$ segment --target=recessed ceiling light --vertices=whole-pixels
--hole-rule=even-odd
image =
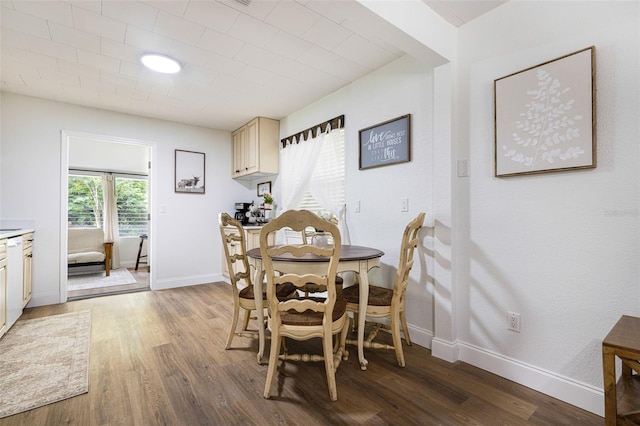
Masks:
[[[141,62],[148,68],[157,72],[166,73],[178,73],[181,69],[181,65],[175,60],[167,56],[159,54],[144,54],[141,58]]]

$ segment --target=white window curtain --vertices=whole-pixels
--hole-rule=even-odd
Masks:
[[[313,138],[311,131],[306,140],[296,141],[295,137],[291,143],[280,150],[281,163],[286,165],[286,167],[281,167],[280,177],[282,182],[282,210],[284,211],[296,208],[298,207],[307,189],[317,162],[322,145],[321,143],[310,143],[316,142],[325,137],[322,133],[318,138]]]
[[[347,226],[345,206],[341,200],[342,196],[344,171],[344,164],[338,164],[338,157],[336,148],[338,128],[333,133],[328,125],[326,132],[315,132],[319,134],[315,138],[310,130],[306,139],[298,142],[294,141],[280,150],[281,162],[286,167],[281,167],[282,209],[286,210],[298,208],[306,191],[309,191],[321,207],[336,215],[342,239],[343,244],[350,244],[349,230]],[[336,170],[335,179],[327,178],[326,170]],[[284,235],[277,235],[276,240],[281,243],[284,239]]]
[[[317,162],[317,166],[314,170],[308,185],[308,189],[312,195],[321,206],[333,214],[338,218],[338,227],[340,231],[343,244],[350,244],[350,237],[346,219],[346,206],[343,201],[344,197],[343,193],[344,189],[344,163],[339,152],[338,142],[342,142],[341,129],[329,129],[327,133],[323,134],[321,142],[322,147]]]
[[[105,241],[113,241],[112,255],[112,259],[111,263],[112,269],[116,269],[120,267],[119,245],[119,238],[118,215],[116,200],[115,183],[115,177],[109,173],[103,173],[102,176],[104,215],[103,222],[103,228],[105,236]]]

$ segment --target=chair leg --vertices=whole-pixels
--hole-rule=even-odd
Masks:
[[[354,333],[357,330],[358,326],[358,312],[354,312],[353,315],[353,323],[351,329]]]
[[[390,316],[391,322],[391,327],[393,343],[396,355],[397,361],[400,367],[405,367],[405,361],[403,353],[402,342],[400,334],[400,313],[396,311],[392,311]]]
[[[225,348],[225,349],[229,349],[231,345],[233,338],[234,338],[238,320],[240,307],[238,303],[234,303],[234,306],[232,320],[227,341]]]
[[[243,330],[247,330],[248,329],[248,325],[250,320],[251,310],[245,310],[245,313],[243,321]]]
[[[411,340],[409,335],[409,331],[406,318],[406,314],[404,310],[400,312],[400,317],[402,325],[402,329],[404,336],[406,342],[408,346],[411,346]]]
[[[343,355],[343,360],[347,361],[348,357],[348,353],[346,348],[346,344],[347,336],[349,332],[350,324],[350,319],[348,315],[345,322],[345,323],[339,337],[340,337],[340,345],[339,350],[341,350]]]
[[[347,312],[347,318],[345,322],[345,324],[340,337],[342,347],[343,345],[342,360],[344,361],[348,361],[349,355],[349,353],[347,349],[346,343],[348,335],[351,329],[351,317],[350,317]]]
[[[138,270],[141,257],[141,254],[143,246],[144,239],[142,238],[140,238],[139,249],[138,248],[137,258],[135,266],[135,271],[137,271]]]
[[[329,394],[331,401],[337,401],[337,389],[335,377],[335,371],[333,353],[333,349],[332,334],[325,332],[323,339],[323,351],[327,381],[329,390]]]
[[[277,327],[274,327],[271,337],[271,346],[269,358],[268,368],[265,386],[263,395],[265,399],[268,399],[275,375],[279,358],[279,349],[282,343],[282,339],[278,333]]]

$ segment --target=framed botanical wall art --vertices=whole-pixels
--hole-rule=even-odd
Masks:
[[[595,46],[587,48],[494,80],[495,148],[495,176],[500,177],[590,168],[596,168]]]
[[[175,173],[174,178],[175,182],[175,192],[180,193],[190,193],[205,194],[205,153],[196,152],[181,150],[175,150]]]

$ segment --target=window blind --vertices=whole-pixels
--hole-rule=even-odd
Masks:
[[[320,153],[314,176],[323,181],[337,182],[339,190],[337,195],[341,204],[345,204],[345,157],[344,128],[337,130],[338,135],[334,140],[333,145],[325,144]],[[326,212],[315,199],[307,190],[298,208],[313,211],[317,213],[322,213]]]

